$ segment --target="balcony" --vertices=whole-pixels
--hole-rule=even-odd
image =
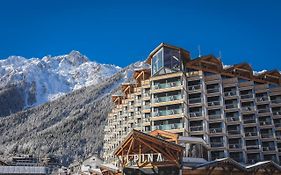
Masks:
[[[265,121],[259,121],[261,127],[262,126],[271,126],[272,124],[272,122],[268,120],[263,120]]]
[[[242,107],[242,112],[246,113],[251,112],[255,112],[255,107],[253,106],[244,106],[246,107]]]
[[[160,125],[152,126],[152,129],[155,130],[157,129],[162,130],[166,130],[179,129],[183,128],[183,124],[181,123],[172,123],[174,124],[170,124]]]
[[[277,110],[272,109],[273,118],[281,118],[281,109]]]
[[[240,98],[243,99],[252,99],[254,97],[253,94],[242,94],[244,95],[241,94]]]
[[[162,83],[154,84],[153,86],[153,90],[162,89],[170,88],[177,87],[182,85],[181,82],[182,81],[173,81],[175,82]]]
[[[249,150],[255,150],[259,149],[259,146],[257,142],[256,144],[250,145],[246,145],[246,149]]]
[[[280,104],[281,102],[281,98],[276,98],[278,99],[271,99],[271,103],[274,104]]]
[[[210,121],[211,120],[217,120],[222,119],[221,114],[210,114],[212,115],[208,115]]]
[[[230,143],[228,145],[230,150],[231,149],[237,149],[242,148],[242,144],[240,143]]]
[[[261,138],[267,138],[265,139],[269,138],[271,138],[269,139],[273,138],[273,133],[261,133]]]
[[[262,146],[263,151],[275,151],[275,146]]]
[[[253,117],[249,118],[244,118],[243,123],[248,125],[249,124],[256,124],[256,119]]]
[[[262,109],[258,109],[258,113],[260,114],[265,113],[270,113],[270,109],[268,108],[264,108]]]
[[[254,137],[258,136],[258,135],[257,131],[245,131],[245,136],[248,137]]]
[[[236,91],[230,91],[228,92],[224,92],[224,96],[227,97],[232,97],[237,95]]]
[[[269,100],[268,96],[264,96],[260,97],[256,97],[257,104],[258,103],[270,102],[269,101]]]
[[[209,108],[210,107],[215,106],[220,106],[220,101],[211,101],[209,102],[208,103]]]
[[[220,88],[219,87],[215,87],[213,88],[207,88],[207,93],[210,94],[215,93],[219,93],[220,92]]]
[[[182,109],[171,109],[167,110],[159,110],[158,112],[154,112],[154,117],[162,116],[166,116],[173,115],[182,114]]]
[[[237,129],[233,130],[227,130],[228,135],[237,135],[241,134],[241,131]]]
[[[190,103],[188,104],[198,104],[202,103],[201,97],[197,98],[189,98],[188,102]]]
[[[234,104],[225,104],[225,108],[226,110],[237,109],[238,108],[238,104],[236,103],[232,103]]]
[[[226,117],[227,124],[228,123],[235,122],[239,121],[239,116],[233,116],[231,117]]]
[[[220,127],[215,128],[211,127],[209,129],[211,134],[222,133],[222,128]]]
[[[194,132],[198,132],[203,131],[203,126],[190,126],[190,131]]]
[[[182,98],[181,94],[177,94],[179,95],[173,95],[169,96],[159,97],[154,98],[154,101],[152,102],[157,103],[172,102],[172,101],[181,100]]]
[[[201,85],[199,84],[195,85],[192,85],[188,86],[189,93],[190,92],[197,91],[201,91]]]
[[[199,111],[195,112],[189,112],[191,118],[198,118],[202,117],[202,111]]]
[[[214,148],[220,147],[224,147],[223,141],[219,141],[221,142],[210,142],[211,147]]]

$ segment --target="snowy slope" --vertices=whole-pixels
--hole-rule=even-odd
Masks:
[[[19,56],[11,56],[6,59],[0,61],[0,90],[10,85],[24,84],[24,95],[25,107],[35,106],[55,99],[65,94],[89,85],[94,85],[100,83],[105,79],[112,76],[117,72],[121,70],[121,68],[117,66],[106,64],[100,64],[90,60],[85,56],[76,51],[73,51],[66,55],[52,57],[50,56],[46,56],[41,59],[37,58],[26,59],[26,58]]]

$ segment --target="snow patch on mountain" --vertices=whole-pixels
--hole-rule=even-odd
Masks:
[[[26,107],[35,106],[50,101],[54,100],[63,95],[86,86],[98,84],[107,78],[110,77],[122,69],[118,66],[107,64],[101,64],[94,61],[90,61],[88,58],[77,51],[72,51],[68,54],[59,56],[46,56],[41,59],[37,58],[26,59],[26,58],[19,56],[11,56],[6,59],[0,61],[0,89],[10,85],[24,83],[25,85],[25,101]]]

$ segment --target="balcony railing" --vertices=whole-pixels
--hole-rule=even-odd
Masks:
[[[275,151],[275,147],[273,146],[263,146],[263,151]]]
[[[212,115],[207,115],[209,116],[209,120],[212,120],[221,119],[221,114],[210,114]]]
[[[281,123],[276,123],[274,124],[276,128],[277,128],[281,127]]]
[[[238,108],[238,105],[236,104],[226,104],[225,107],[227,109],[231,109]]]
[[[221,133],[222,132],[222,128],[214,128],[210,127],[210,129],[209,127],[210,133]]]
[[[156,129],[165,130],[178,129],[183,128],[183,124],[181,123],[175,123],[173,124],[169,124],[161,125],[157,125],[152,127],[154,131]]]
[[[169,110],[159,110],[159,111],[154,113],[154,116],[157,116],[155,117],[160,116],[174,115],[182,113],[182,109],[173,109]]]
[[[202,111],[198,112],[190,112],[190,117],[192,118],[201,117],[202,115]]]
[[[208,106],[215,106],[220,105],[220,101],[211,101],[213,102],[208,102]]]
[[[270,121],[260,121],[260,125],[263,126],[267,125],[271,125],[273,123]]]
[[[236,135],[241,134],[241,131],[236,129],[237,130],[229,130],[226,132],[230,135]]]
[[[245,132],[245,136],[249,136],[247,137],[253,136],[257,136],[257,134],[258,136],[257,131],[254,131],[250,132]]]
[[[190,126],[190,131],[203,131],[203,126]]]
[[[214,88],[207,89],[207,93],[216,93],[220,91],[220,88],[218,87]]]
[[[257,142],[255,145],[247,145],[246,148],[248,150],[259,149],[259,146]]]
[[[179,93],[179,95],[175,95],[163,97],[158,97],[154,99],[154,103],[158,103],[172,101],[178,100],[183,98],[182,97]]]
[[[210,142],[211,147],[224,147],[223,141],[219,142]]]
[[[224,92],[224,95],[227,97],[233,96],[237,95],[236,91],[230,91],[228,92]]]
[[[245,111],[254,111],[255,107],[254,109],[254,106],[245,106],[247,107],[242,107],[242,110]]]
[[[201,85],[200,84],[196,85],[188,86],[188,90],[190,91],[194,91],[199,90],[201,89]]]
[[[253,98],[253,94],[243,94],[245,95],[241,95],[241,99],[244,99]]]
[[[281,99],[275,99],[271,100],[272,103],[275,104],[281,103]]]
[[[258,97],[255,99],[257,99],[257,103],[258,102],[268,101],[270,99],[266,96],[262,97]]]
[[[252,118],[250,119],[246,119],[242,120],[244,121],[244,124],[249,124],[256,123],[256,119]]]
[[[266,109],[258,109],[258,113],[266,113],[270,112],[270,109],[268,108]]]
[[[273,134],[271,133],[261,133],[261,138],[272,138],[273,136]]]
[[[163,89],[167,88],[176,87],[181,85],[181,82],[179,81],[174,81],[176,82],[165,83],[161,84],[163,83],[159,84],[161,83],[157,84],[156,83],[153,87],[153,89]]]
[[[202,102],[201,98],[190,98],[189,100],[189,104],[193,104],[200,103]]]
[[[239,116],[234,116],[236,117],[226,117],[227,122],[238,121],[239,121]]]
[[[281,111],[273,111],[273,115],[281,115]]]
[[[232,149],[242,148],[242,147],[241,143],[236,143],[234,144],[229,144],[229,148]]]

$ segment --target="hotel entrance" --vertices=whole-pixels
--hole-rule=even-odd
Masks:
[[[163,135],[163,131],[157,130],[149,134],[146,134],[136,130],[133,130],[127,137],[120,146],[116,149],[114,153],[118,158],[120,167],[122,167],[123,174],[128,175],[177,175],[180,173],[180,169],[183,155],[184,147],[180,146],[172,141],[177,142],[177,135],[170,133],[165,132],[166,135]],[[166,140],[169,139],[169,141]]]

